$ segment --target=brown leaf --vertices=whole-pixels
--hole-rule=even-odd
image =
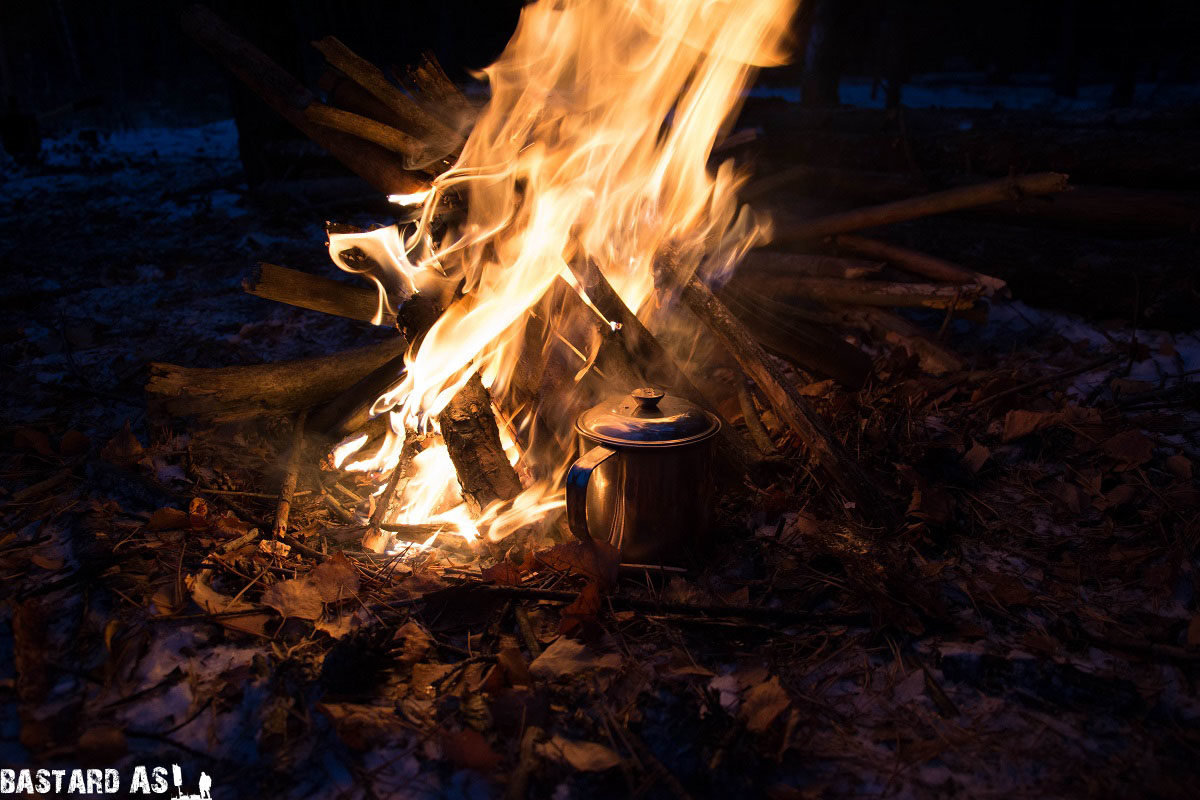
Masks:
[[[536,553],[536,558],[552,569],[571,572],[591,578],[605,588],[615,586],[617,579],[620,560],[619,551],[606,541],[594,540],[590,542],[576,541],[566,542]]]
[[[432,636],[419,624],[410,620],[400,627],[393,636],[393,641],[402,642],[403,649],[396,659],[403,664],[413,664],[422,660],[427,652],[435,644]]]
[[[100,452],[101,458],[108,462],[119,466],[130,467],[137,463],[143,455],[144,451],[140,443],[131,431],[130,424],[127,420],[122,431],[106,444]]]
[[[1016,576],[999,573],[984,573],[979,576],[979,582],[995,600],[1002,607],[1017,605],[1028,605],[1035,595]]]
[[[1118,462],[1119,468],[1128,468],[1146,463],[1153,455],[1154,443],[1139,430],[1129,430],[1117,434],[1110,438],[1101,445],[1104,452]]]
[[[91,445],[91,441],[88,436],[79,431],[73,429],[66,432],[63,436],[60,441],[59,449],[62,455],[70,457],[82,454],[88,451]]]
[[[553,642],[531,663],[529,668],[532,675],[546,679],[551,679],[568,675],[575,675],[586,670],[593,669],[615,670],[620,668],[621,662],[620,656],[614,653],[601,655],[592,650],[586,645],[564,636],[560,636]]]
[[[978,473],[990,457],[991,451],[985,446],[976,442],[972,447],[962,458],[963,463],[973,474]]]
[[[1192,480],[1193,468],[1191,461],[1185,455],[1179,454],[1175,454],[1165,459],[1165,466],[1174,476],[1182,480]]]
[[[597,743],[567,739],[556,734],[548,740],[537,744],[537,752],[544,758],[566,764],[576,771],[587,772],[598,772],[614,768],[621,764],[621,757],[610,748]]]
[[[1127,504],[1135,498],[1136,494],[1135,487],[1128,484],[1119,484],[1103,496],[1107,507],[1112,508],[1116,508]]]
[[[602,595],[598,583],[594,580],[589,582],[575,599],[562,611],[562,617],[559,627],[559,633],[569,635],[579,628],[584,622],[595,619],[602,606]]]
[[[188,527],[189,515],[178,509],[164,507],[153,512],[147,524],[148,529],[156,531],[167,530],[176,530]]]
[[[1061,412],[1011,410],[1005,415],[1002,441],[1009,442],[1060,423],[1063,419]]]
[[[760,733],[768,729],[773,721],[790,706],[790,700],[776,676],[750,689],[742,700],[740,715],[745,719],[747,729],[753,732]]]
[[[185,583],[194,601],[206,612],[212,614],[234,611],[247,611],[256,608],[241,600],[235,601],[232,597],[219,593],[205,582],[202,576],[185,576]],[[264,627],[268,619],[267,614],[248,614],[243,616],[217,618],[217,622],[228,629],[260,635],[264,635]]]
[[[316,567],[309,576],[315,586],[322,601],[327,603],[349,598],[358,592],[360,581],[358,572],[354,564],[340,551]]]
[[[510,684],[515,686],[530,685],[534,682],[528,666],[519,648],[514,647],[508,647],[500,650],[497,657],[498,665],[504,670]]]
[[[471,728],[464,728],[459,731],[451,733],[443,733],[441,740],[442,749],[445,756],[458,767],[476,770],[482,772],[491,772],[499,765],[501,758],[492,748],[482,734]]]
[[[833,384],[832,380],[828,379],[822,381],[811,383],[804,386],[799,389],[799,393],[803,396],[814,397],[824,397],[829,394]]]
[[[321,617],[323,609],[320,595],[312,582],[305,579],[287,579],[273,585],[263,593],[262,603],[275,609],[286,618],[296,618],[310,620],[315,620]]]
[[[190,501],[188,515],[188,523],[190,528],[197,529],[202,529],[207,526],[208,512],[208,507],[206,501],[199,497],[195,497]]]
[[[35,565],[42,569],[53,572],[63,568],[65,562],[63,558],[56,556],[47,556],[40,553],[35,553],[30,557],[30,561]]]
[[[18,428],[13,435],[13,444],[15,448],[36,452],[40,455],[47,457],[54,457],[54,452],[46,433],[30,428]]]
[[[487,582],[491,582],[503,585],[515,586],[520,584],[523,573],[520,567],[507,561],[500,561],[499,563],[481,570],[482,579]]]

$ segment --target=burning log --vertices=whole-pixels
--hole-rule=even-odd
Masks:
[[[792,244],[817,240],[827,237],[933,215],[966,209],[1026,197],[1057,193],[1068,190],[1068,176],[1060,173],[1039,173],[942,191],[907,199],[859,209],[790,225],[779,224],[775,244]]]
[[[294,413],[330,400],[363,375],[403,355],[408,343],[402,337],[395,337],[384,342],[328,356],[238,367],[206,368],[190,368],[164,363],[150,363],[150,377],[146,389],[157,409],[174,416],[197,416],[223,422],[270,414]]]
[[[381,70],[356,54],[335,37],[330,36],[312,43],[314,47],[321,52],[327,61],[372,95],[400,120],[402,129],[425,142],[437,157],[449,155],[462,145],[462,137],[432,116],[387,79]]]
[[[180,17],[183,30],[196,41],[284,118],[354,172],[385,193],[410,193],[425,190],[427,181],[406,170],[396,157],[385,148],[352,135],[316,124],[306,116],[305,110],[316,101],[312,93],[258,49],[233,31],[207,7],[197,4],[184,9]]]
[[[259,263],[243,281],[242,286],[247,293],[266,299],[350,319],[371,323],[378,307],[379,297],[377,290],[361,287],[268,263]],[[395,324],[397,315],[385,308],[383,314],[383,325]]]
[[[522,491],[520,480],[510,463],[501,443],[489,393],[476,373],[454,397],[438,417],[443,439],[459,478],[464,499],[473,515],[477,516],[493,502],[512,500]]]
[[[936,280],[957,284],[978,284],[983,287],[986,294],[990,295],[1002,290],[1006,285],[1004,281],[994,277],[969,270],[951,262],[900,246],[865,237],[850,235],[840,235],[833,238],[833,243],[836,248],[867,257],[885,261],[911,273]]]

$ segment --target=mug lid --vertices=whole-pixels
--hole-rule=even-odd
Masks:
[[[625,395],[614,396],[582,413],[576,423],[576,430],[586,438],[617,447],[663,447],[689,444],[709,438],[719,430],[721,423],[716,416],[678,397],[668,396],[658,388],[644,387]]]

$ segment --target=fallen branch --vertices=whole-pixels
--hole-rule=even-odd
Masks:
[[[1027,197],[1057,193],[1068,190],[1068,176],[1060,173],[1039,173],[942,191],[894,202],[863,208],[790,225],[778,224],[775,244],[792,244],[817,240],[827,237],[933,215]]]
[[[748,252],[738,266],[734,276],[801,276],[823,278],[860,279],[871,277],[881,272],[884,265],[877,260],[871,261],[833,256],[760,249]]]
[[[276,509],[274,532],[275,538],[281,538],[286,534],[289,521],[291,505],[297,482],[304,446],[304,435],[307,410],[301,410],[294,423],[294,429],[287,464],[282,482]]]
[[[265,414],[285,414],[316,406],[333,398],[361,376],[402,355],[408,345],[402,337],[393,337],[381,343],[322,357],[236,367],[208,368],[190,368],[164,363],[150,363],[150,377],[146,387],[155,408],[173,416],[197,416],[218,421],[245,419]]]
[[[835,278],[780,277],[764,280],[749,275],[735,280],[764,294],[774,296],[787,295],[810,298],[826,303],[886,307],[920,307],[943,310],[954,304],[960,309],[971,307],[983,292],[982,287],[976,284],[959,285],[881,281],[848,280]]]
[[[313,123],[305,114],[305,109],[316,101],[312,93],[253,45],[238,35],[207,7],[197,4],[186,8],[179,17],[184,31],[289,122],[353,171],[384,193],[412,193],[428,188],[427,181],[406,171],[394,154],[374,143]]]

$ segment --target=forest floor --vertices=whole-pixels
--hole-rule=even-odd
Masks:
[[[1092,281],[1087,265],[1181,249],[1177,240],[1114,240],[962,216],[907,224],[894,235],[1010,281],[1016,298],[993,300],[986,323],[951,322],[944,339],[965,361],[964,370],[931,376],[905,350],[868,338],[859,342],[875,359],[874,379],[855,393],[793,373],[850,449],[879,477],[904,522],[887,531],[861,529],[825,501],[793,443],[775,431],[782,454],[726,493],[719,509],[717,553],[703,569],[672,576],[624,570],[569,545],[548,543],[519,573],[428,550],[384,560],[330,540],[338,526],[321,489],[366,490],[315,467],[302,470],[292,517],[298,548],[267,539],[292,421],[278,418],[218,428],[148,415],[143,389],[148,361],[215,367],[330,353],[384,334],[369,327],[244,295],[238,281],[258,259],[335,276],[324,249],[324,220],[391,221],[345,180],[304,179],[251,195],[242,184],[232,122],[48,141],[42,165],[15,167],[0,190],[0,240],[4,430],[0,439],[0,760],[6,767],[182,764],[189,780],[208,771],[215,797],[766,796],[777,798],[873,796],[1191,796],[1200,773],[1200,502],[1199,333],[1184,323],[1149,330],[1128,283],[1111,271],[1102,316],[1083,318],[1068,281]],[[1060,289],[1029,303],[1019,289],[1049,272]],[[1154,282],[1166,308],[1195,288]]]

